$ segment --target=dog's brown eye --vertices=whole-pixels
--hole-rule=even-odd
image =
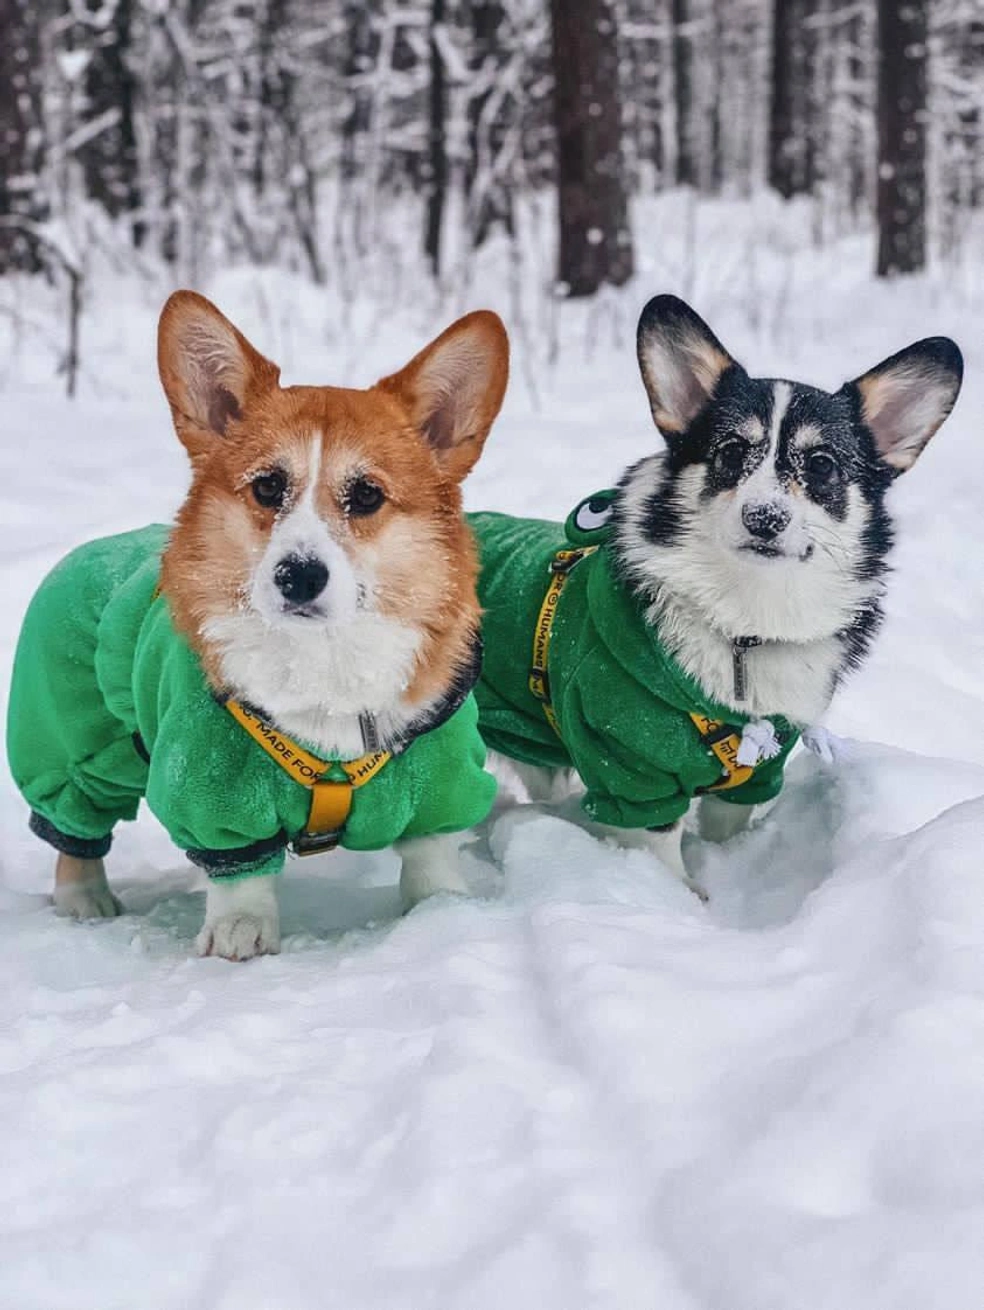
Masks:
[[[738,438],[733,438],[726,441],[714,451],[714,464],[717,471],[727,477],[736,477],[741,471],[744,465],[747,448],[747,442]]]
[[[283,504],[287,490],[287,478],[279,469],[260,475],[253,479],[251,486],[253,494],[258,504],[265,508],[279,509]]]
[[[837,474],[838,467],[833,457],[828,453],[821,451],[815,451],[808,456],[806,463],[807,472],[811,480],[817,483],[827,483]]]
[[[351,484],[347,493],[347,506],[349,513],[358,516],[366,516],[375,513],[383,504],[385,497],[383,491],[375,484],[366,479],[360,478]]]

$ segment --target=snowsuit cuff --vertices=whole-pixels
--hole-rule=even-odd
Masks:
[[[249,877],[278,873],[282,867],[288,838],[282,830],[273,836],[239,848],[219,849],[189,849],[185,852],[191,862],[206,872],[212,881],[230,882]]]
[[[754,777],[747,782],[733,789],[713,790],[707,793],[724,802],[740,806],[756,806],[774,799],[781,793],[784,777],[781,766],[770,776]]]
[[[52,822],[36,811],[32,811],[29,822],[30,831],[60,852],[81,859],[101,859],[108,853],[112,843],[112,832],[96,838],[77,837],[64,832],[55,826]]]
[[[690,803],[689,798],[678,796],[655,802],[633,802],[610,796],[595,795],[589,792],[582,800],[581,807],[592,820],[611,826],[630,829],[635,828],[651,829],[672,827],[685,817]]]

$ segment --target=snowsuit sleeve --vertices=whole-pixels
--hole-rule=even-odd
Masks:
[[[447,722],[417,740],[408,753],[407,764],[413,762],[418,776],[414,812],[402,835],[406,838],[459,831],[472,827],[486,818],[494,800],[497,785],[494,776],[485,770],[486,750],[478,729],[478,709],[474,696],[470,694],[463,704]]]
[[[147,803],[177,846],[212,877],[226,880],[280,872],[284,862],[288,831],[303,826],[308,798],[233,722],[224,707],[213,697],[183,643],[174,643],[161,664],[157,685],[142,689],[138,707],[140,727],[150,755],[146,794]]]
[[[186,852],[188,859],[213,877],[225,880],[280,872],[284,864],[287,838],[276,804],[275,788],[251,786],[249,776],[228,772],[228,752],[213,752],[201,738],[190,751],[186,726],[182,731],[181,715],[171,710],[164,716],[150,761],[146,800],[175,843]]]
[[[604,687],[625,689],[625,683],[604,667],[604,657],[589,656],[568,685],[560,711],[564,737],[575,766],[587,790],[581,806],[594,821],[627,828],[661,827],[681,820],[689,807],[691,791],[680,774],[680,716],[650,698],[645,705],[635,705],[631,692],[623,698],[603,694]]]
[[[799,737],[797,733],[790,731],[784,738],[784,744],[780,754],[771,760],[762,762],[757,766],[751,779],[739,786],[714,793],[717,798],[728,803],[752,806],[762,804],[778,796],[783,786],[785,765],[789,755]]]

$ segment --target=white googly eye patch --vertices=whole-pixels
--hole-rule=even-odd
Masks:
[[[611,519],[613,510],[611,498],[590,498],[579,505],[574,514],[574,526],[579,530],[585,532],[594,531],[607,525]]]

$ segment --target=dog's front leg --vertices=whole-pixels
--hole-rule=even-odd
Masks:
[[[571,791],[571,769],[553,769],[509,759],[508,764],[525,789],[530,801],[534,803],[553,804],[564,800]]]
[[[706,795],[701,800],[698,813],[698,830],[701,838],[716,844],[723,843],[743,832],[748,828],[756,810],[755,806],[727,802],[711,795]]]
[[[400,883],[401,897],[405,908],[409,909],[425,898],[440,892],[468,894],[468,889],[462,877],[460,867],[460,854],[461,834],[453,833],[411,839],[398,843],[397,848],[402,860]]]
[[[275,875],[257,875],[226,884],[210,880],[207,891],[205,922],[195,942],[199,955],[217,955],[229,960],[240,961],[262,954],[275,954],[280,952],[279,913],[276,894]]]
[[[706,892],[689,876],[684,863],[682,853],[683,822],[646,829],[629,829],[599,824],[604,835],[611,837],[624,849],[647,851],[676,876],[703,901],[707,899]]]
[[[681,821],[673,824],[651,828],[623,828],[607,825],[600,825],[605,835],[614,839],[623,849],[648,851],[679,877],[686,880],[687,874],[682,855],[682,845],[683,825]]]
[[[57,915],[79,919],[114,918],[123,912],[122,905],[112,892],[108,884],[102,859],[83,859],[60,852],[56,863],[53,901]]]

